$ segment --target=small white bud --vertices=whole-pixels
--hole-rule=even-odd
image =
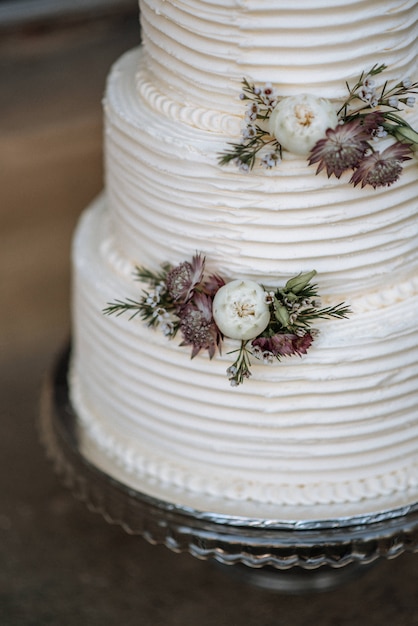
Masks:
[[[255,338],[266,328],[270,320],[270,312],[269,307],[265,300],[265,291],[259,284],[253,281],[239,279],[230,282],[220,288],[215,295],[213,302],[213,315],[215,322],[220,330],[226,337],[243,340]]]
[[[316,97],[310,94],[303,94],[284,98],[274,109],[269,120],[269,132],[277,139],[284,149],[296,154],[306,155],[310,152],[319,139],[324,138],[327,128],[335,128],[338,123],[338,118],[335,110],[331,102],[325,99]]]

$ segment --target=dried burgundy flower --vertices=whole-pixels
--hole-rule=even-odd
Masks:
[[[371,136],[375,133],[378,128],[381,127],[385,120],[384,114],[380,111],[374,111],[356,119],[361,123],[361,127]]]
[[[368,140],[370,136],[369,128],[363,125],[359,119],[357,119],[332,129],[326,130],[326,137],[318,141],[311,152],[309,164],[319,163],[317,171],[318,175],[325,167],[329,178],[333,173],[339,179],[345,170],[355,168],[361,160],[369,147]]]
[[[308,349],[313,341],[312,335],[307,331],[303,336],[299,336],[293,333],[278,333],[270,337],[258,337],[252,341],[252,346],[256,348],[263,353],[270,353],[275,357],[290,356],[296,354],[306,354]]]
[[[313,337],[311,333],[307,332],[304,335],[300,336],[295,335],[292,341],[292,344],[294,349],[294,353],[299,355],[306,354],[313,341]]]
[[[369,184],[375,189],[379,187],[389,186],[397,181],[402,171],[402,162],[411,159],[412,152],[409,146],[399,142],[397,142],[381,152],[374,152],[363,159],[359,164],[349,181],[355,186],[360,183],[362,188]]]
[[[186,303],[191,297],[194,289],[199,285],[202,280],[203,276],[205,262],[205,258],[200,255],[195,255],[190,263],[186,261],[177,266],[169,271],[166,281],[166,285],[168,293],[175,302]]]
[[[180,346],[192,345],[192,351],[191,358],[195,357],[201,350],[208,350],[210,358],[214,356],[216,349],[220,342],[221,336],[212,316],[212,299],[208,296],[202,293],[194,293],[192,299],[183,307],[179,313],[180,321],[180,327],[184,340]]]
[[[211,274],[208,278],[202,285],[202,291],[206,294],[213,297],[219,289],[221,287],[225,285],[225,280],[220,276],[215,274]]]

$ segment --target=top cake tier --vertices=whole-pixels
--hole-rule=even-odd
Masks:
[[[240,90],[243,77],[256,83],[270,82],[279,87],[281,96],[310,92],[323,97],[337,99],[346,96],[345,81],[358,76],[376,63],[388,65],[388,69],[380,80],[397,81],[417,73],[418,61],[412,43],[416,40],[418,24],[418,3],[414,0],[315,0],[282,0],[150,0],[140,0],[143,43],[147,57],[147,68],[159,90],[174,100],[205,107],[216,97],[217,109],[240,115],[241,108],[236,96]]]

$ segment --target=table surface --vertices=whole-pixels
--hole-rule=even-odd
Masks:
[[[418,626],[418,555],[405,554],[392,561],[382,561],[343,588],[302,598],[260,590],[234,578],[232,570],[222,571],[213,563],[200,561],[187,554],[176,554],[161,546],[154,546],[111,525],[85,508],[59,482],[39,443],[37,424],[41,383],[70,332],[70,249],[72,233],[79,214],[102,187],[102,124],[101,99],[108,67],[120,54],[140,41],[136,17],[134,13],[65,28],[27,30],[2,37],[0,48],[1,105],[0,128],[0,188],[2,194],[0,244],[0,282],[3,296],[0,311],[0,381],[1,387],[0,494],[0,626],[114,626],[240,625],[327,626]]]

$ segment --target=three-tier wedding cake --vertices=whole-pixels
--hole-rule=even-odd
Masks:
[[[73,344],[70,377],[71,399],[79,421],[79,436],[85,455],[100,468],[139,491],[200,510],[279,519],[326,519],[392,509],[418,501],[418,162],[416,157],[418,110],[414,103],[418,77],[418,5],[415,0],[283,0],[140,0],[142,46],[125,54],[111,69],[104,100],[106,189],[81,218],[74,242]]]

